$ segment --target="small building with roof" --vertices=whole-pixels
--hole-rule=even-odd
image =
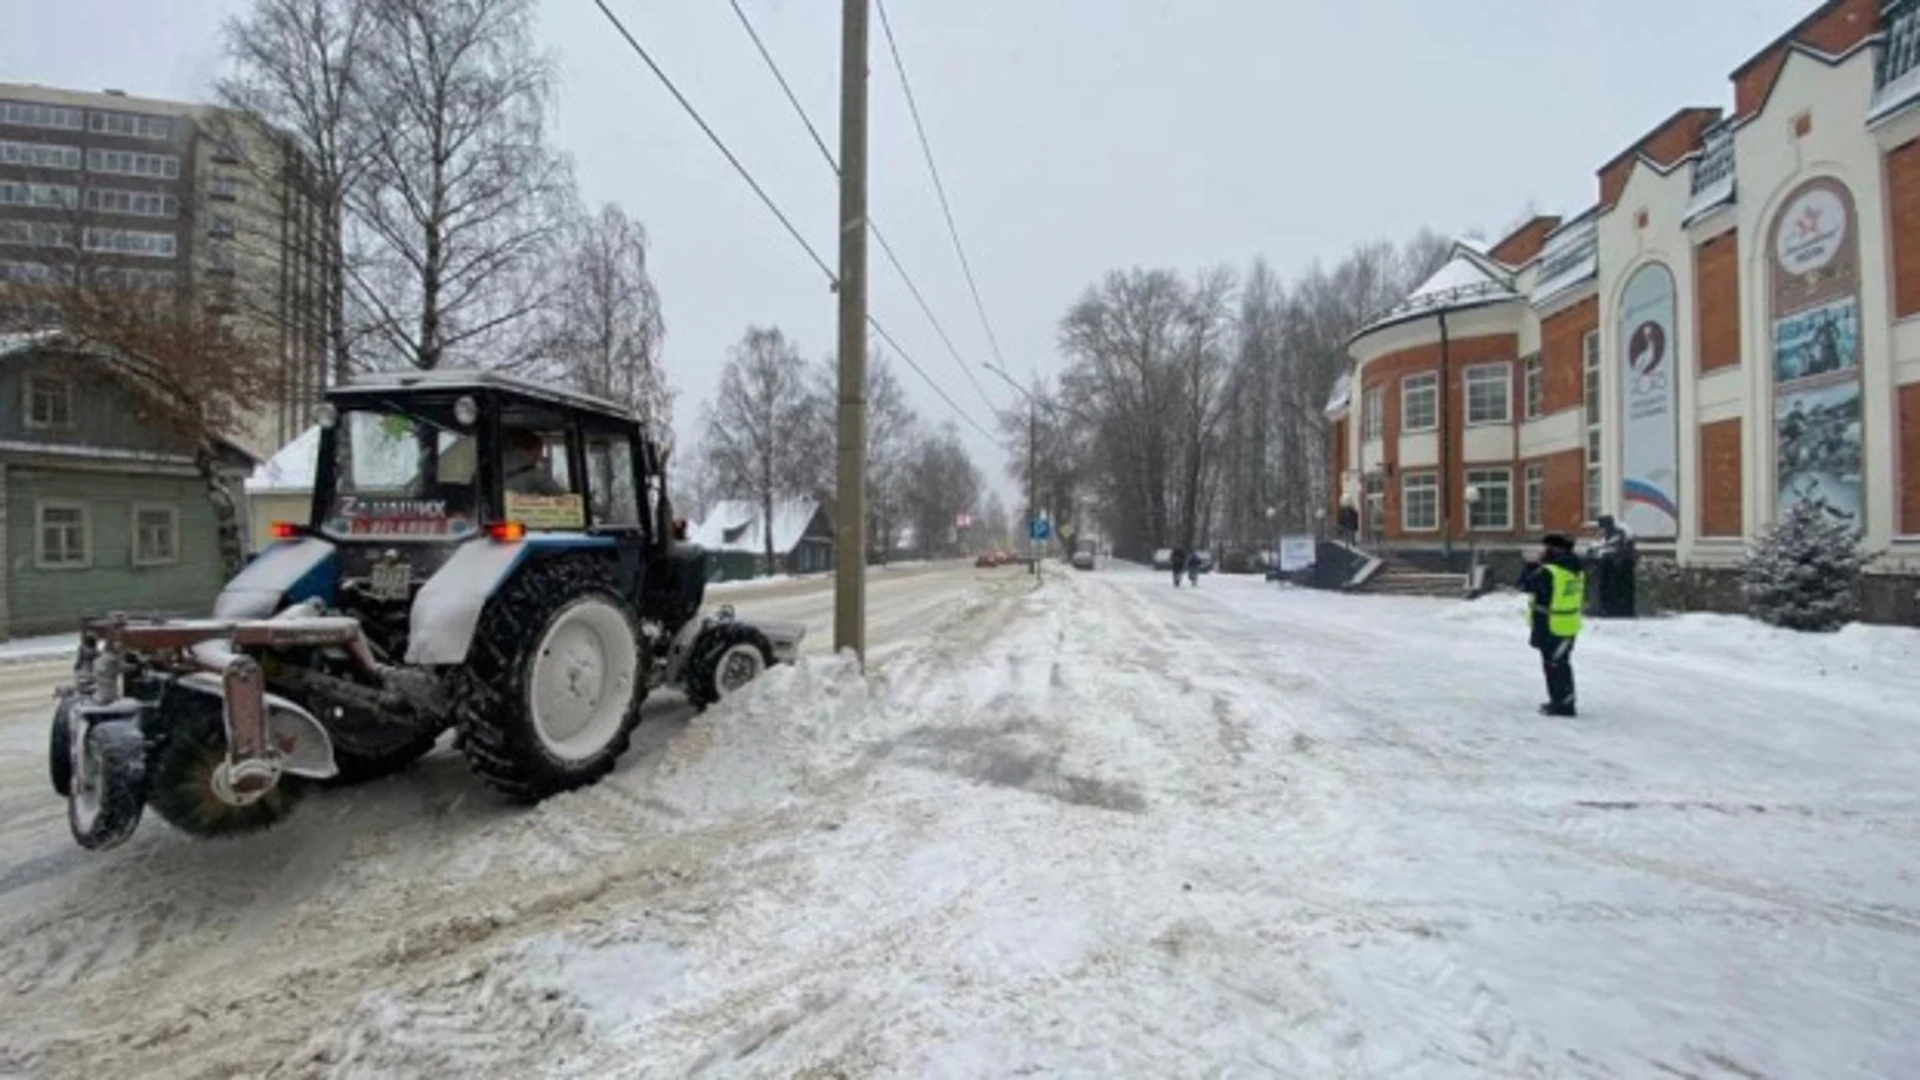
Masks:
[[[707,550],[712,581],[740,580],[774,573],[801,574],[825,572],[833,568],[834,535],[829,510],[821,500],[794,498],[775,499],[770,520],[757,500],[722,500],[713,504],[702,521],[689,527],[689,538]],[[765,565],[770,530],[775,566]]]

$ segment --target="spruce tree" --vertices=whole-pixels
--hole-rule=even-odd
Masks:
[[[1855,589],[1867,560],[1853,526],[1830,515],[1823,501],[1806,499],[1796,504],[1752,549],[1741,570],[1743,593],[1753,615],[1766,623],[1802,631],[1834,631],[1849,622],[1855,611]]]

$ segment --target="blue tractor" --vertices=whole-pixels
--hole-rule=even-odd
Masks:
[[[52,725],[49,768],[79,844],[109,849],[129,837],[148,806],[188,834],[222,836],[264,828],[284,818],[311,782],[352,782],[398,771],[426,753],[448,729],[482,781],[528,803],[597,781],[626,750],[650,688],[677,685],[697,708],[714,703],[797,652],[800,628],[742,622],[728,609],[702,618],[707,557],[672,520],[659,453],[631,411],[591,396],[490,373],[426,372],[371,377],[332,389],[323,407],[310,520],[274,525],[275,541],[224,588],[209,619],[172,620],[106,616],[84,621],[74,683],[60,693]]]

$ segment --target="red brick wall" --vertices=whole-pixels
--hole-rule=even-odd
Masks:
[[[1700,146],[1702,132],[1721,117],[1718,109],[1694,107],[1680,110],[1601,168],[1599,173],[1601,206],[1612,206],[1623,191],[1637,157],[1643,154],[1663,167],[1669,167]]]
[[[1581,530],[1584,510],[1584,452],[1578,449],[1522,460],[1515,465],[1515,525],[1527,539],[1533,539],[1533,532],[1554,532],[1575,533]],[[1528,465],[1544,465],[1543,486],[1543,519],[1539,530],[1528,530],[1525,525],[1525,472]]]
[[[1732,76],[1735,86],[1735,116],[1745,116],[1759,110],[1764,103],[1785,61],[1790,41],[1798,41],[1827,54],[1840,54],[1857,44],[1878,29],[1878,0],[1830,0],[1786,34],[1737,69]]]
[[[1920,535],[1920,383],[1898,387],[1898,404],[1900,420],[1900,458],[1897,464],[1901,507],[1899,532],[1904,535]]]
[[[1448,446],[1444,454],[1451,476],[1441,484],[1442,517],[1448,520],[1455,538],[1463,541],[1468,535],[1463,501],[1465,468],[1463,464],[1465,408],[1463,369],[1475,364],[1504,359],[1512,364],[1510,413],[1517,427],[1523,402],[1517,336],[1509,334],[1452,339],[1449,344],[1446,389],[1442,392],[1446,403]],[[1384,535],[1387,540],[1440,541],[1441,532],[1404,532],[1400,526],[1399,488],[1402,469],[1397,459],[1401,420],[1401,379],[1404,375],[1439,370],[1441,353],[1436,331],[1435,341],[1382,356],[1366,364],[1361,375],[1361,388],[1384,387],[1384,459],[1390,466],[1386,486]],[[1514,536],[1520,528],[1519,496],[1522,477],[1517,462],[1476,463],[1476,468],[1510,465],[1514,468],[1515,497]],[[1481,532],[1473,534],[1483,539],[1500,539],[1510,534]]]
[[[1886,186],[1890,217],[1890,228],[1893,256],[1895,317],[1920,313],[1920,139],[1906,143],[1886,155]]]
[[[1740,339],[1737,236],[1735,231],[1729,231],[1698,246],[1695,259],[1699,371],[1703,373],[1740,364]]]
[[[1741,421],[1738,417],[1699,425],[1700,489],[1700,534],[1705,537],[1740,537],[1742,529]]]
[[[1519,266],[1531,260],[1543,248],[1546,238],[1560,224],[1561,218],[1552,216],[1536,216],[1494,246],[1488,253],[1491,258],[1510,266]]]
[[[1584,394],[1583,343],[1585,335],[1598,327],[1598,297],[1591,297],[1541,321],[1541,361],[1543,385],[1543,415],[1581,406]]]

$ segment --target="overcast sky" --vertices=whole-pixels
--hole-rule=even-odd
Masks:
[[[1057,368],[1056,323],[1070,301],[1108,269],[1137,265],[1188,268],[1265,256],[1286,276],[1371,238],[1403,238],[1424,225],[1450,233],[1501,228],[1531,202],[1548,212],[1579,212],[1595,200],[1594,169],[1683,104],[1728,105],[1727,73],[1815,6],[1811,0],[1405,0],[892,0],[890,12],[987,310],[1009,366],[1021,378]],[[666,355],[682,443],[691,441],[728,349],[749,323],[777,323],[817,358],[833,348],[834,303],[822,277],[587,0],[544,0],[540,34],[563,72],[554,141],[574,162],[587,200],[619,202],[648,226],[669,332]],[[829,262],[835,262],[833,180],[723,0],[608,0]],[[219,25],[246,0],[66,0],[21,6],[0,36],[0,80],[198,99],[222,66]],[[872,57],[871,209],[970,364],[992,359],[969,299],[876,21]],[[743,0],[766,42],[836,150],[840,4],[830,0]],[[964,410],[990,428],[988,408],[874,249],[872,310]],[[959,423],[979,464],[999,483],[1006,457],[909,372],[900,372],[923,416]],[[1004,383],[975,371],[997,405],[1014,401]]]

